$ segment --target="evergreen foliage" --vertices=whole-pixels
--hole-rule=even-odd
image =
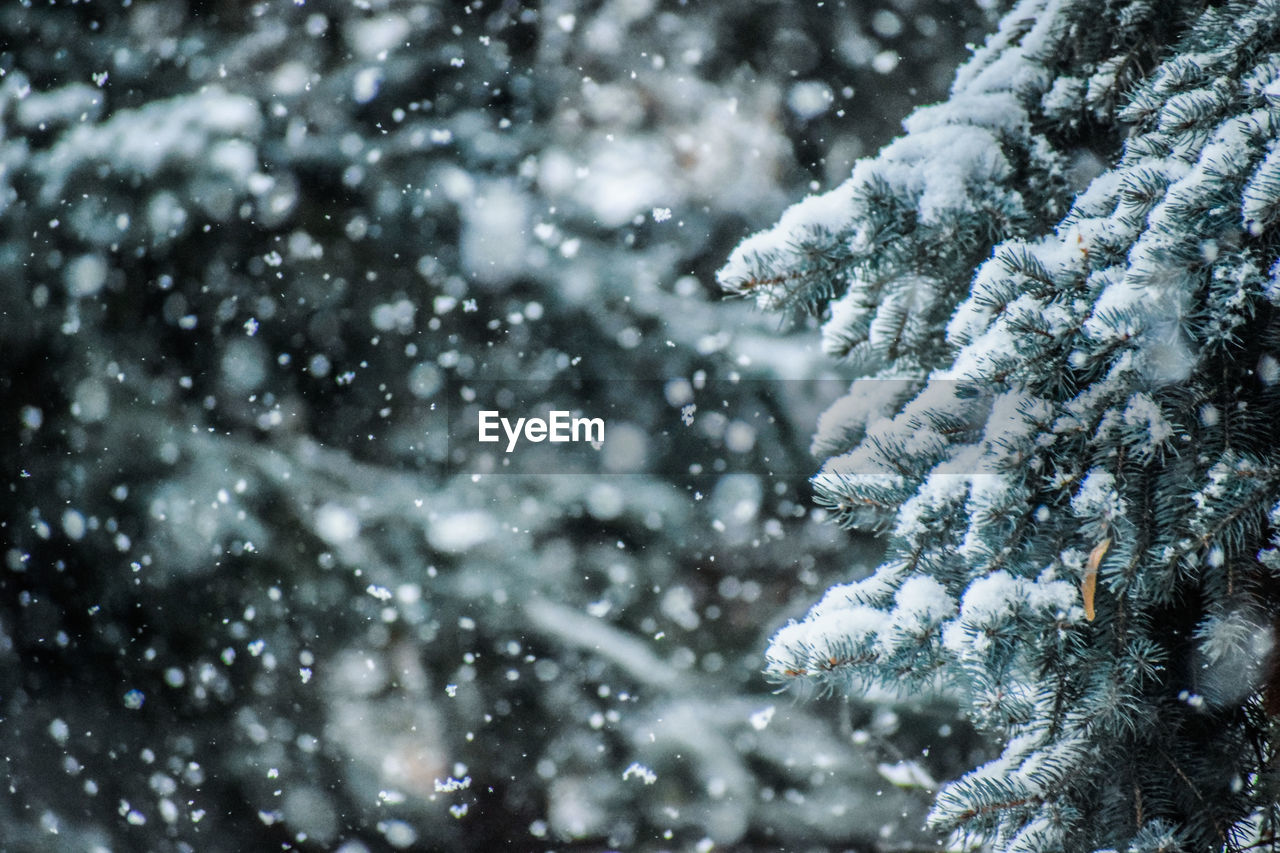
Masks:
[[[1280,594],[1280,361],[1280,228],[1280,2],[1184,3],[1022,0],[958,74],[949,101],[919,110],[904,123],[906,132],[831,192],[795,205],[774,229],[745,240],[719,275],[722,285],[773,309],[801,303],[825,310],[824,342],[857,376],[848,395],[824,417],[814,447],[827,460],[813,482],[841,523],[888,532],[888,554],[870,578],[830,589],[804,620],[780,629],[767,655],[770,675],[848,693],[874,682],[962,693],[976,722],[1001,738],[1003,754],[938,792],[931,825],[1006,850],[1235,850],[1276,844],[1274,641]]]

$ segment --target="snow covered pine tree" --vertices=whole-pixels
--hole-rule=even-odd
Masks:
[[[803,621],[780,629],[767,655],[770,675],[847,693],[871,681],[955,690],[1004,747],[1001,757],[942,788],[930,818],[936,828],[1004,850],[1234,850],[1280,845],[1276,737],[1280,699],[1273,651],[1280,600],[1280,109],[1280,2],[1154,2],[1150,0],[1022,0],[957,75],[949,101],[914,112],[900,137],[833,191],[795,205],[775,228],[744,241],[720,275],[721,285],[773,309],[803,304],[825,312],[824,345],[858,376],[820,424],[814,450],[827,459],[813,483],[843,524],[888,532],[886,561],[866,580],[832,588]]]

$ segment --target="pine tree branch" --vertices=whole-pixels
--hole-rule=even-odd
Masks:
[[[1181,779],[1196,798],[1204,807],[1212,822],[1217,835],[1225,847],[1227,839],[1220,823],[1213,813],[1211,806],[1194,783],[1163,748],[1157,745],[1157,749],[1177,775]]]
[[[1012,799],[969,808],[955,816],[954,823],[966,823],[976,818],[987,816],[992,814],[1027,806],[1039,806],[1048,801],[1048,794],[1022,797]]]

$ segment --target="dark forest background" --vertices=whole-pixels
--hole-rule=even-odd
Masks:
[[[809,436],[830,395],[816,379],[841,376],[818,352],[808,319],[780,335],[776,320],[716,294],[712,277],[736,243],[806,193],[831,186],[896,133],[910,106],[944,97],[953,69],[995,14],[965,0],[858,2],[476,2],[7,2],[0,10],[0,425],[5,490],[0,598],[0,844],[6,850],[85,850],[900,849],[933,844],[920,827],[934,783],[972,765],[982,746],[946,704],[882,695],[798,705],[760,677],[767,637],[827,587],[874,566],[879,546],[823,523],[808,494]],[[486,402],[503,381],[583,411],[607,407],[613,452],[588,471],[546,457],[535,475],[477,474],[485,460],[457,460],[441,410]]]

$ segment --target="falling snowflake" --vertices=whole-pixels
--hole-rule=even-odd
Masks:
[[[623,772],[622,777],[624,781],[634,776],[643,780],[644,784],[649,785],[656,783],[657,779],[657,774],[647,767],[637,762],[632,764]]]
[[[768,726],[774,715],[776,710],[775,706],[771,705],[750,715],[749,719],[750,723],[755,730],[762,731]]]

